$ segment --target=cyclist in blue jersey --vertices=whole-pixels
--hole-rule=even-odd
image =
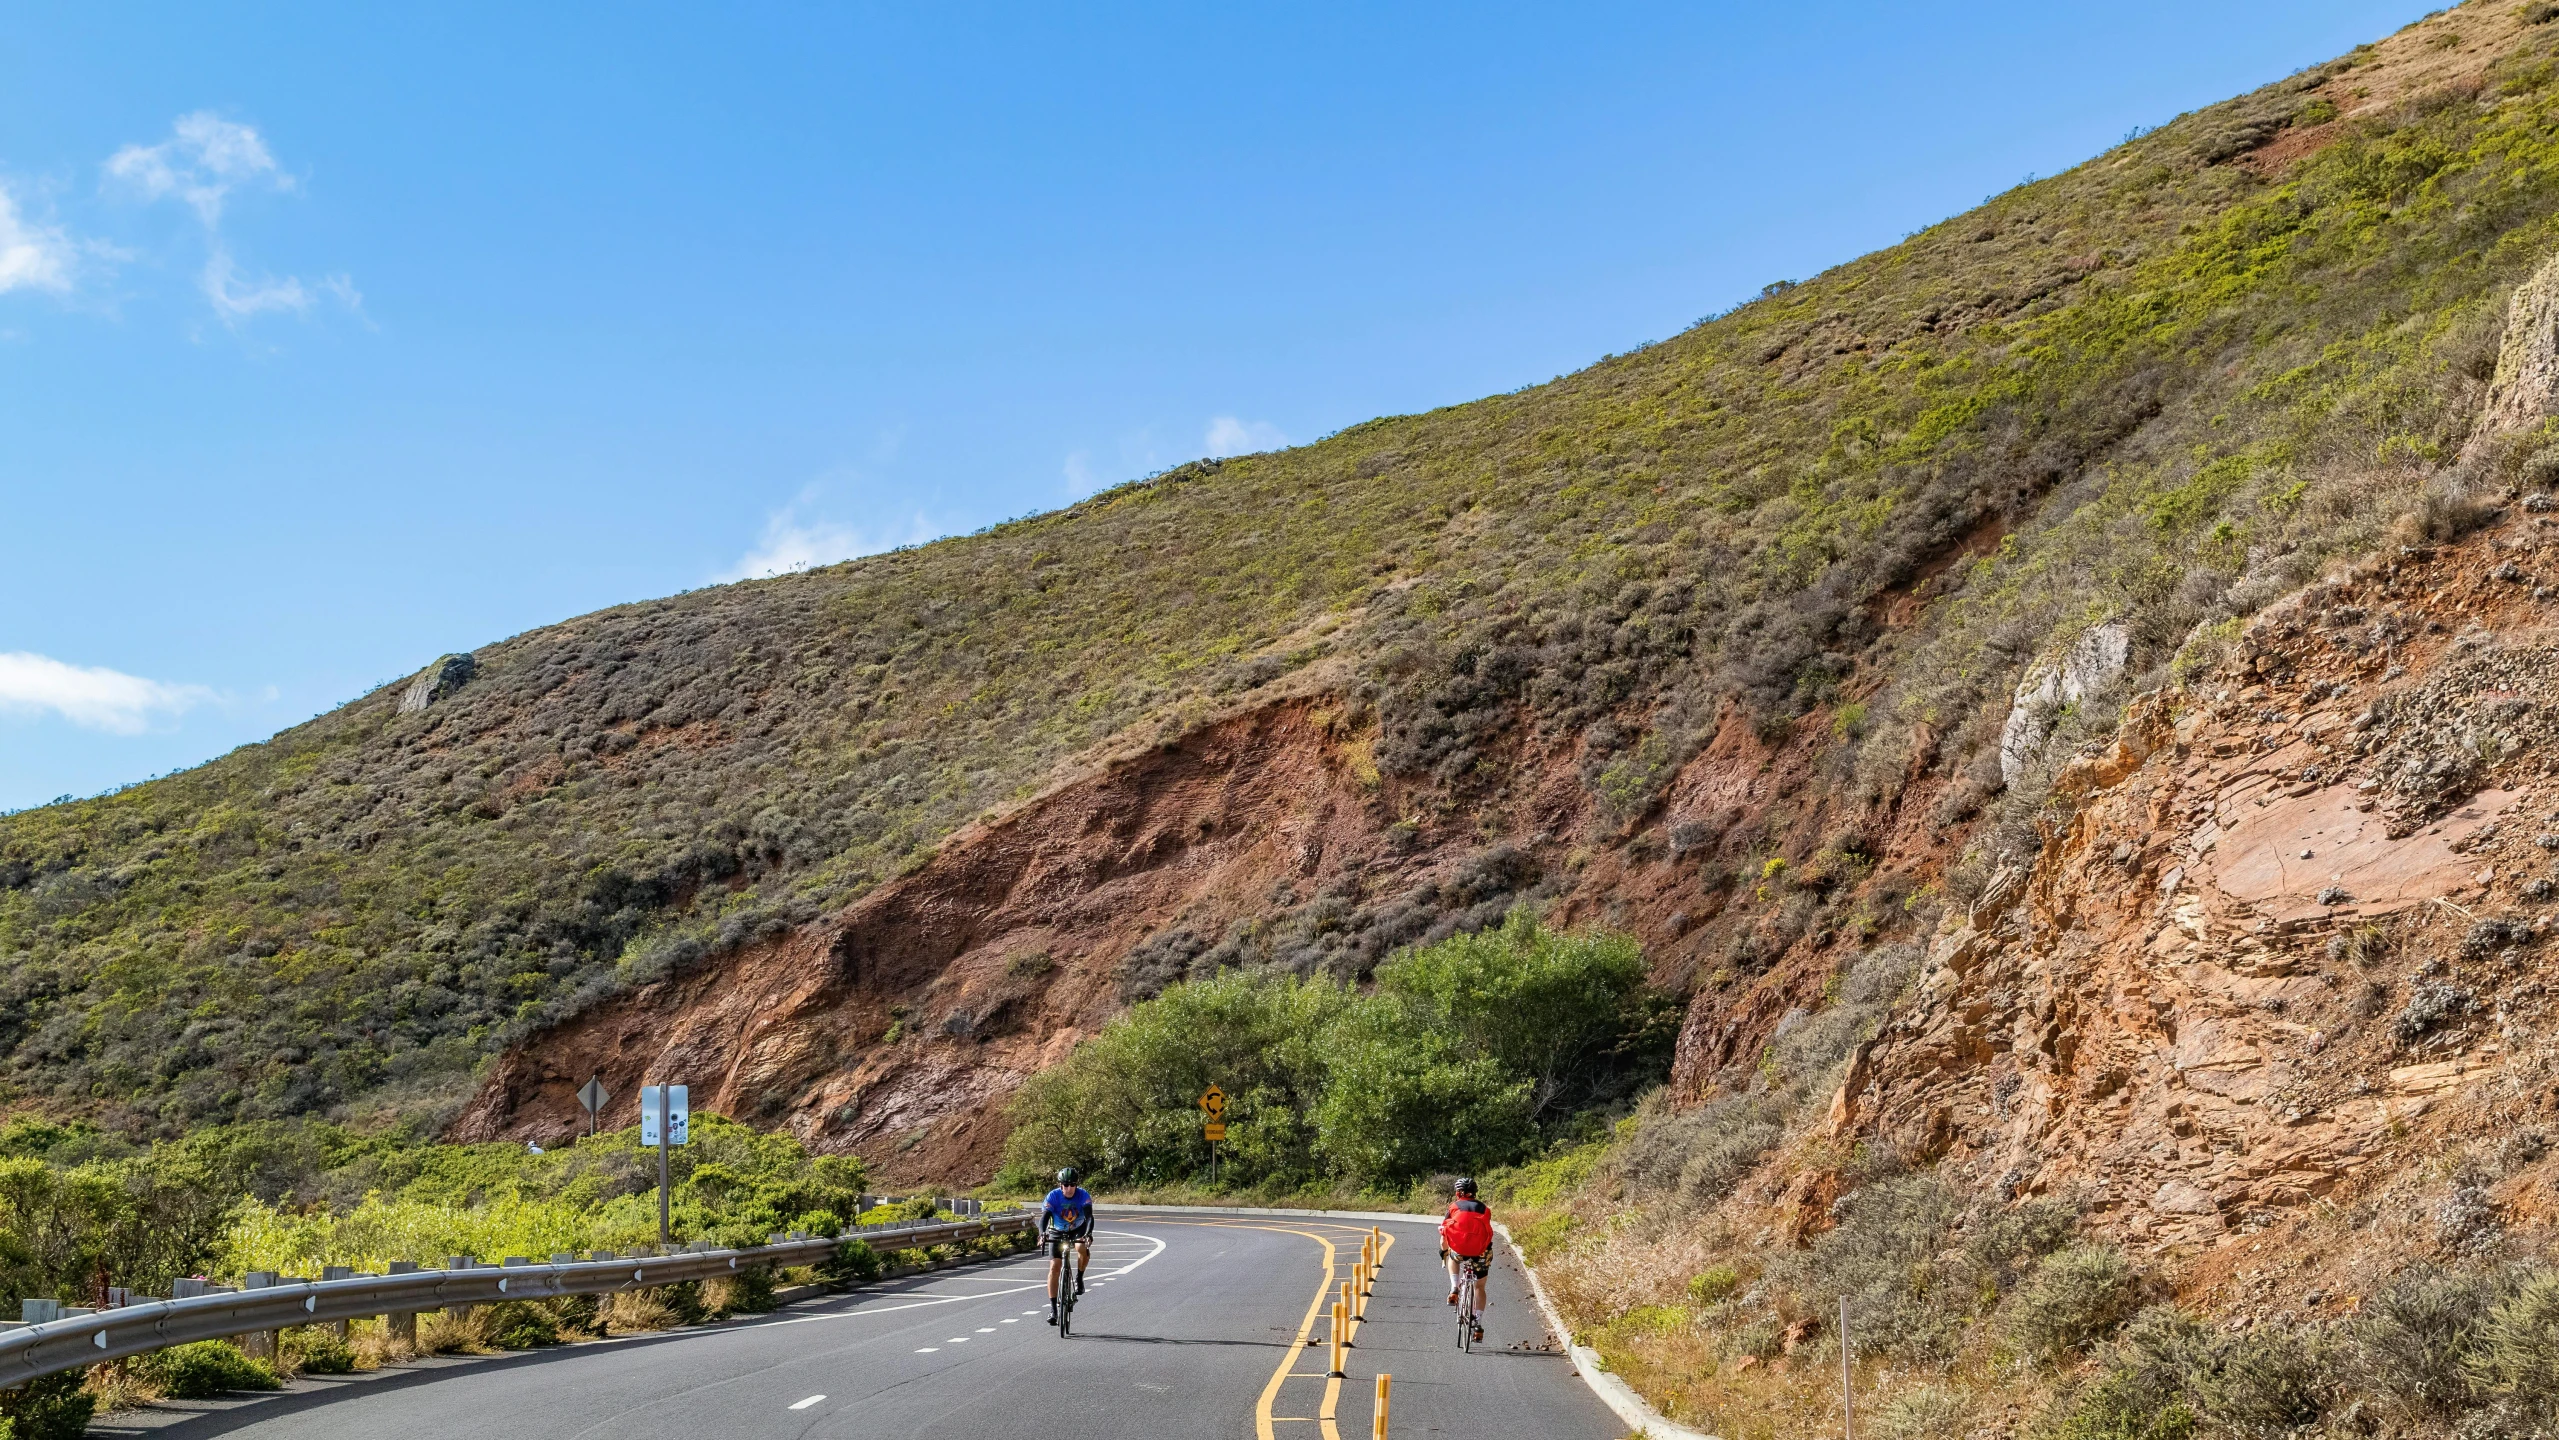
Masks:
[[[1089,1264],[1093,1217],[1091,1194],[1078,1186],[1078,1172],[1068,1166],[1057,1172],[1057,1187],[1046,1196],[1042,1217],[1042,1240],[1045,1245],[1053,1238],[1066,1240],[1075,1247],[1074,1293],[1080,1297],[1085,1289],[1084,1273]],[[1063,1263],[1063,1253],[1052,1253],[1047,1289],[1050,1303],[1049,1324],[1056,1325]]]

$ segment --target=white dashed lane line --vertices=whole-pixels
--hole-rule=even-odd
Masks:
[[[827,1397],[823,1394],[815,1394],[794,1403],[787,1408],[792,1411],[804,1410],[821,1402]]]

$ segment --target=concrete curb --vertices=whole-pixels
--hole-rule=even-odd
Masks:
[[[1720,1440],[1714,1435],[1677,1424],[1654,1410],[1625,1380],[1607,1372],[1597,1351],[1572,1341],[1572,1332],[1550,1300],[1541,1281],[1505,1225],[1496,1222],[1495,1229],[1510,1246],[1529,1282],[1531,1293],[1551,1330],[1563,1341],[1575,1372],[1610,1411],[1645,1440]],[[1131,1219],[1146,1212],[1278,1217],[1315,1217],[1371,1221],[1399,1221],[1437,1225],[1438,1216],[1397,1212],[1319,1211],[1237,1207],[1119,1205],[1108,1207],[1095,1205],[1097,1219],[1113,1211]]]

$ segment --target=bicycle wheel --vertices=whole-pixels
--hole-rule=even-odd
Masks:
[[[1071,1318],[1075,1303],[1074,1283],[1075,1271],[1072,1245],[1060,1243],[1056,1248],[1059,1266],[1057,1334],[1063,1339],[1069,1336],[1071,1329]]]
[[[1458,1349],[1462,1352],[1471,1352],[1475,1311],[1474,1280],[1471,1270],[1461,1259],[1458,1269],[1459,1303],[1457,1307]]]

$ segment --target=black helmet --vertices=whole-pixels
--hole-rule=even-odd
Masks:
[[[1061,1186],[1074,1186],[1079,1178],[1077,1170],[1073,1167],[1068,1166],[1060,1169],[1056,1175],[1057,1183]]]
[[[1453,1188],[1456,1193],[1464,1195],[1475,1195],[1478,1186],[1473,1178],[1459,1178],[1455,1183]]]

